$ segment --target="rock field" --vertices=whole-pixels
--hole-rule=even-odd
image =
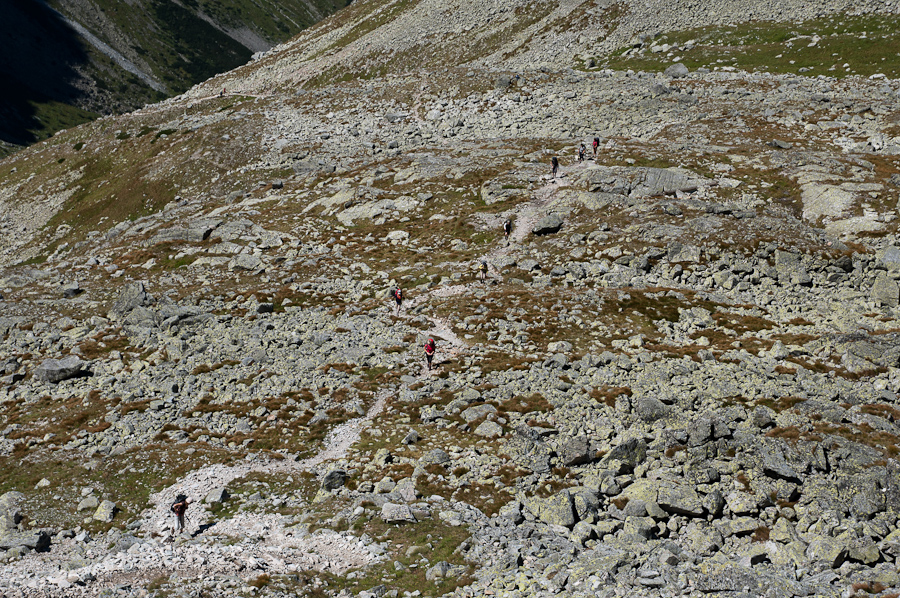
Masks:
[[[166,102],[61,133],[0,163],[0,597],[417,596],[710,596],[897,596],[900,591],[900,241],[897,230],[900,81],[883,76],[807,77],[792,73],[688,68],[676,60],[662,73],[587,67],[550,60],[570,33],[551,26],[564,15],[607,15],[608,33],[567,49],[567,57],[627,47],[646,31],[742,21],[763,13],[778,20],[844,12],[893,14],[893,3],[749,3],[691,3],[707,21],[684,21],[685,4],[560,2],[549,17],[532,4],[511,2],[449,4],[360,1],[250,64]],[[378,62],[382,46],[402,53],[416,34],[468,40],[480,59],[406,70],[394,63],[361,79],[327,70],[342,61]],[[512,38],[501,48],[478,45],[481,31],[500,14],[525,15],[531,6],[534,43]],[[191,497],[186,532],[178,532],[169,507],[178,493]],[[430,336],[438,343],[433,370],[426,367],[422,346]],[[388,294],[399,286],[406,297],[398,308]],[[550,176],[550,157],[560,158],[559,177]]]

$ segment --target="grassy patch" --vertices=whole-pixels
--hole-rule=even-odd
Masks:
[[[627,48],[620,49],[601,66],[608,68],[661,71],[671,64],[675,55],[691,70],[701,67],[713,68],[732,67],[743,70],[841,77],[852,75],[869,76],[880,72],[893,79],[900,74],[900,32],[900,17],[875,15],[855,16],[837,14],[800,23],[754,22],[725,27],[720,26],[665,33],[652,40],[659,48],[667,44],[675,49],[653,53],[647,48],[642,52]]]

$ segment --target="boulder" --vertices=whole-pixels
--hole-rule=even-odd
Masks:
[[[810,561],[823,563],[832,568],[840,567],[846,559],[848,555],[847,547],[844,542],[839,539],[826,536],[821,536],[812,540],[807,547],[806,556]]]
[[[114,317],[121,317],[137,307],[145,307],[153,304],[154,298],[147,293],[143,283],[139,281],[125,286],[119,294],[109,314]]]
[[[24,500],[24,496],[21,492],[11,491],[0,496],[0,535],[5,530],[14,530],[22,518],[18,507],[19,503]]]
[[[332,491],[344,486],[348,477],[346,471],[339,469],[335,469],[326,474],[322,483],[322,488],[326,490]]]
[[[563,225],[563,220],[557,213],[551,213],[537,222],[532,229],[532,233],[536,235],[542,235],[553,234],[559,231]]]
[[[681,78],[685,77],[689,74],[689,70],[684,64],[679,62],[671,65],[664,70],[664,75],[671,78]]]
[[[493,405],[487,404],[483,404],[467,408],[461,414],[461,416],[468,424],[483,418],[492,413],[496,413],[497,409]]]
[[[900,287],[897,282],[890,277],[886,272],[880,272],[877,276],[873,285],[870,296],[872,300],[884,306],[891,307],[898,307],[900,304]]]
[[[230,498],[230,494],[225,487],[219,487],[210,491],[206,496],[204,500],[205,503],[210,505],[223,503]]]
[[[701,186],[711,186],[712,181],[686,169],[675,168],[629,167],[602,167],[590,167],[581,178],[590,192],[602,192],[635,197],[651,197],[694,192]]]
[[[699,495],[692,488],[685,486],[672,484],[662,486],[658,489],[657,504],[663,509],[668,512],[691,517],[702,517],[705,511]]]
[[[491,421],[484,421],[474,431],[475,435],[488,438],[494,438],[502,436],[503,432],[502,426],[495,422]]]
[[[533,497],[525,500],[526,506],[537,518],[546,523],[552,525],[557,525],[571,528],[576,522],[574,506],[572,496],[568,490],[563,490],[548,498]]]
[[[112,522],[118,510],[117,506],[113,501],[105,500],[101,502],[93,516],[93,519],[101,522],[108,523]]]
[[[650,423],[666,417],[669,413],[669,408],[654,396],[643,395],[637,398],[634,405],[635,411],[639,418],[644,421]]]
[[[57,383],[61,381],[76,377],[82,373],[87,363],[76,356],[69,356],[60,360],[52,359],[44,360],[34,371],[35,378],[41,381],[52,383]]]
[[[449,563],[445,561],[440,561],[426,571],[426,575],[425,576],[427,581],[433,581],[447,576],[451,569],[451,567]]]
[[[776,445],[769,443],[759,445],[758,452],[762,462],[763,472],[768,476],[774,478],[780,478],[797,483],[801,482],[800,474],[793,469],[787,462],[781,450]]]
[[[407,504],[403,504],[385,503],[382,507],[381,516],[382,520],[387,523],[408,522],[415,523],[417,521],[410,508]]]
[[[566,466],[578,465],[590,462],[593,457],[593,452],[590,447],[589,439],[585,436],[565,438],[556,449],[561,462]]]
[[[262,267],[263,264],[261,258],[252,254],[239,254],[231,259],[228,264],[228,271],[238,270],[255,271]]]
[[[34,531],[15,532],[9,531],[0,533],[0,550],[7,550],[19,547],[24,547],[39,552],[43,552],[49,549],[51,542],[51,536],[46,530],[36,530]]]
[[[647,451],[647,443],[642,439],[636,438],[632,438],[614,447],[604,458],[604,462],[618,461],[632,469],[641,463],[646,459]]]
[[[444,451],[440,449],[433,449],[421,457],[418,462],[419,466],[424,467],[431,464],[443,464],[451,462],[451,457]]]

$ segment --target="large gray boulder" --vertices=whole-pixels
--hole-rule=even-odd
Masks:
[[[558,455],[560,459],[565,466],[571,466],[578,465],[590,462],[593,458],[593,452],[591,449],[589,439],[585,436],[579,436],[577,437],[567,438],[560,443],[557,450]]]
[[[343,486],[346,482],[348,476],[344,470],[338,469],[329,472],[324,478],[322,484],[323,489],[328,490],[335,490]]]
[[[560,230],[563,224],[563,220],[558,214],[553,213],[546,216],[536,223],[531,232],[536,235],[544,235],[556,233]]]
[[[548,498],[533,497],[526,499],[525,505],[537,518],[546,523],[552,525],[557,525],[571,528],[576,522],[574,503],[571,495],[568,490],[563,490]]]
[[[604,462],[618,461],[632,469],[641,463],[646,459],[647,451],[647,444],[643,439],[637,438],[631,438],[613,448],[604,458]]]
[[[34,531],[14,532],[12,531],[0,532],[0,550],[7,550],[19,547],[24,547],[39,552],[43,552],[50,548],[51,541],[51,537],[47,531],[43,530],[32,530]]]
[[[77,356],[69,356],[61,360],[51,359],[44,360],[34,371],[35,378],[41,381],[52,383],[57,383],[61,381],[76,377],[83,372],[87,364]]]
[[[689,70],[684,64],[679,62],[672,65],[665,69],[664,74],[665,76],[673,78],[681,78],[685,77],[689,74]]]
[[[661,508],[668,512],[689,517],[702,517],[704,514],[704,508],[698,493],[688,486],[674,485],[661,485],[658,490],[657,503]]]
[[[675,194],[679,192],[692,192],[703,186],[711,185],[712,181],[686,169],[675,168],[629,167],[604,167],[588,168],[581,179],[589,192],[601,192],[638,197],[650,197]]]
[[[649,423],[666,417],[669,413],[669,408],[657,398],[652,396],[645,395],[637,398],[635,402],[635,411],[639,418],[644,421]]]
[[[880,272],[876,278],[871,291],[871,299],[876,302],[884,306],[893,307],[900,305],[900,287],[897,282],[890,277],[886,272]]]
[[[115,318],[120,317],[128,313],[137,307],[145,307],[153,304],[154,300],[147,292],[142,282],[138,281],[130,284],[123,288],[110,311],[110,315]]]
[[[404,504],[385,503],[382,507],[381,517],[383,521],[387,523],[408,522],[414,523],[417,521],[411,509],[408,505]]]
[[[152,246],[159,243],[180,241],[198,243],[206,240],[214,229],[213,224],[206,222],[199,222],[185,227],[179,226],[169,228],[159,231],[147,244]]]
[[[238,270],[255,271],[264,265],[260,257],[252,254],[239,254],[229,261],[228,266],[229,271]]]
[[[777,479],[779,478],[798,483],[802,482],[800,474],[791,467],[786,460],[780,448],[770,443],[766,443],[759,446],[758,451],[762,461],[763,472],[768,476]]]
[[[230,495],[225,487],[219,487],[210,491],[207,495],[204,500],[205,503],[210,505],[223,503],[230,498]]]
[[[18,505],[25,499],[23,494],[15,491],[11,491],[0,496],[0,535],[6,530],[14,530],[22,518]]]

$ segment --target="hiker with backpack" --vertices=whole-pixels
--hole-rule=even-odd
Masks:
[[[171,506],[171,510],[176,516],[176,534],[182,533],[185,529],[185,516],[188,505],[192,503],[192,500],[183,494],[179,494]]]
[[[488,270],[488,266],[486,260],[481,260],[478,270],[481,278],[481,282],[485,282]]]
[[[578,160],[579,162],[583,162],[585,158],[586,150],[585,144],[581,143],[578,153]]]
[[[593,154],[596,159],[598,149],[600,141],[598,137],[594,137],[593,144],[592,142]]]
[[[511,218],[507,218],[503,224],[504,236],[505,237],[507,246],[510,244],[509,238],[512,230],[512,222]]]
[[[435,342],[433,338],[429,338],[425,344],[424,349],[428,370],[431,371],[432,369],[432,362],[434,355],[436,351],[436,346]]]
[[[558,176],[557,175],[559,168],[559,162],[557,157],[553,156],[551,160],[552,170],[552,176],[554,179]]]
[[[401,290],[399,287],[391,291],[391,295],[394,299],[396,304],[396,315],[399,315],[399,311],[401,307],[403,299]]]

